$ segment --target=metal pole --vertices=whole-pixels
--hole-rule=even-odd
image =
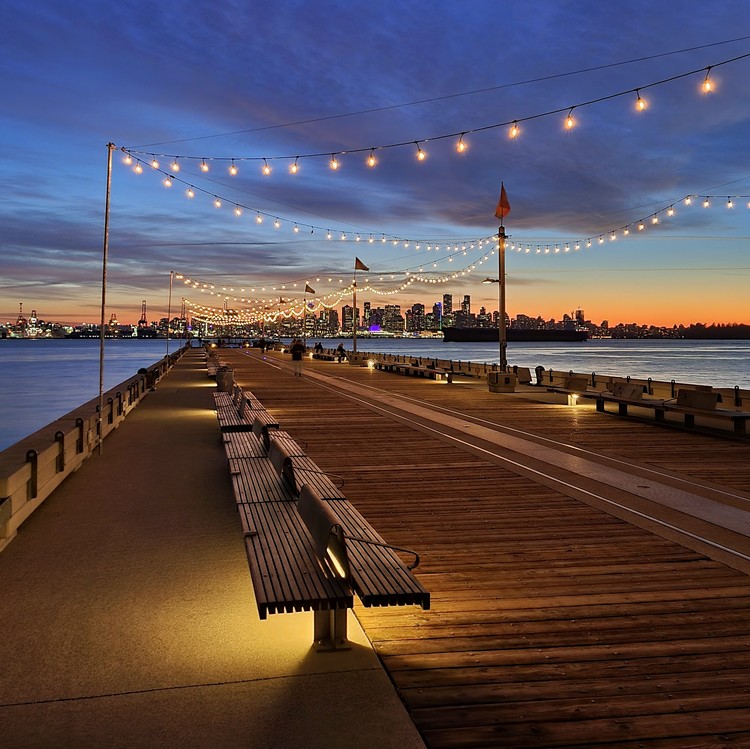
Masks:
[[[306,299],[306,293],[307,284],[303,296],[303,342],[306,349],[306,312],[307,308]]]
[[[99,401],[98,424],[98,453],[102,455],[103,433],[103,423],[104,365],[105,329],[107,270],[107,266],[109,243],[109,231],[110,203],[113,151],[117,147],[111,142],[106,145],[108,150],[104,226],[102,269],[101,300],[100,335],[99,374]]]
[[[169,282],[168,309],[167,321],[166,340],[166,355],[168,358],[170,351],[169,352],[170,333],[171,307],[172,296],[173,280],[173,271],[170,271]]]
[[[498,232],[499,292],[499,314],[500,318],[498,327],[499,331],[499,365],[500,371],[507,372],[507,343],[506,318],[505,268],[505,256],[506,238],[504,226],[500,225]]]
[[[357,310],[356,291],[357,287],[356,278],[356,268],[355,271],[353,286],[353,303],[352,318],[353,340],[353,353],[357,353]]]

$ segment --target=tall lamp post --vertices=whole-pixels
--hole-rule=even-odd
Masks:
[[[510,213],[510,206],[503,182],[501,184],[501,192],[499,201],[496,209],[495,216],[500,219],[500,226],[498,230],[498,246],[499,290],[498,295],[499,317],[499,367],[501,372],[507,372],[507,335],[506,324],[505,261],[506,236],[503,223],[504,217]]]

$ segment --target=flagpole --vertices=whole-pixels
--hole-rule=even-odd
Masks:
[[[356,276],[356,263],[355,265],[353,287],[353,305],[352,318],[353,340],[353,353],[357,354],[357,316],[356,309],[357,311],[356,291],[357,287]]]
[[[498,326],[499,334],[499,367],[502,372],[507,371],[507,341],[506,318],[505,268],[505,259],[506,239],[505,230],[501,219],[501,224],[498,231],[498,252],[499,274],[499,322]]]

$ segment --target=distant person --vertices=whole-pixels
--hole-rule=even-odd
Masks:
[[[265,353],[267,346],[267,342],[262,338],[258,341],[258,345],[262,354]]]
[[[323,349],[323,345],[319,340],[315,345],[314,349],[316,353],[322,353]]]
[[[294,376],[301,377],[302,375],[302,359],[306,349],[305,344],[297,337],[292,344],[290,350],[292,357],[294,372]]]
[[[339,344],[336,350],[336,354],[338,358],[338,362],[341,363],[346,357],[346,351],[342,343]]]

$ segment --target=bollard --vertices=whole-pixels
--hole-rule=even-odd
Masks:
[[[233,384],[234,384],[233,369],[227,366],[222,366],[218,368],[216,376],[217,387],[219,392],[225,392],[229,393],[232,392]]]
[[[64,471],[65,467],[65,443],[64,445],[65,436],[62,431],[57,431],[54,436],[54,440],[59,444],[59,452],[56,461],[56,473]]]

